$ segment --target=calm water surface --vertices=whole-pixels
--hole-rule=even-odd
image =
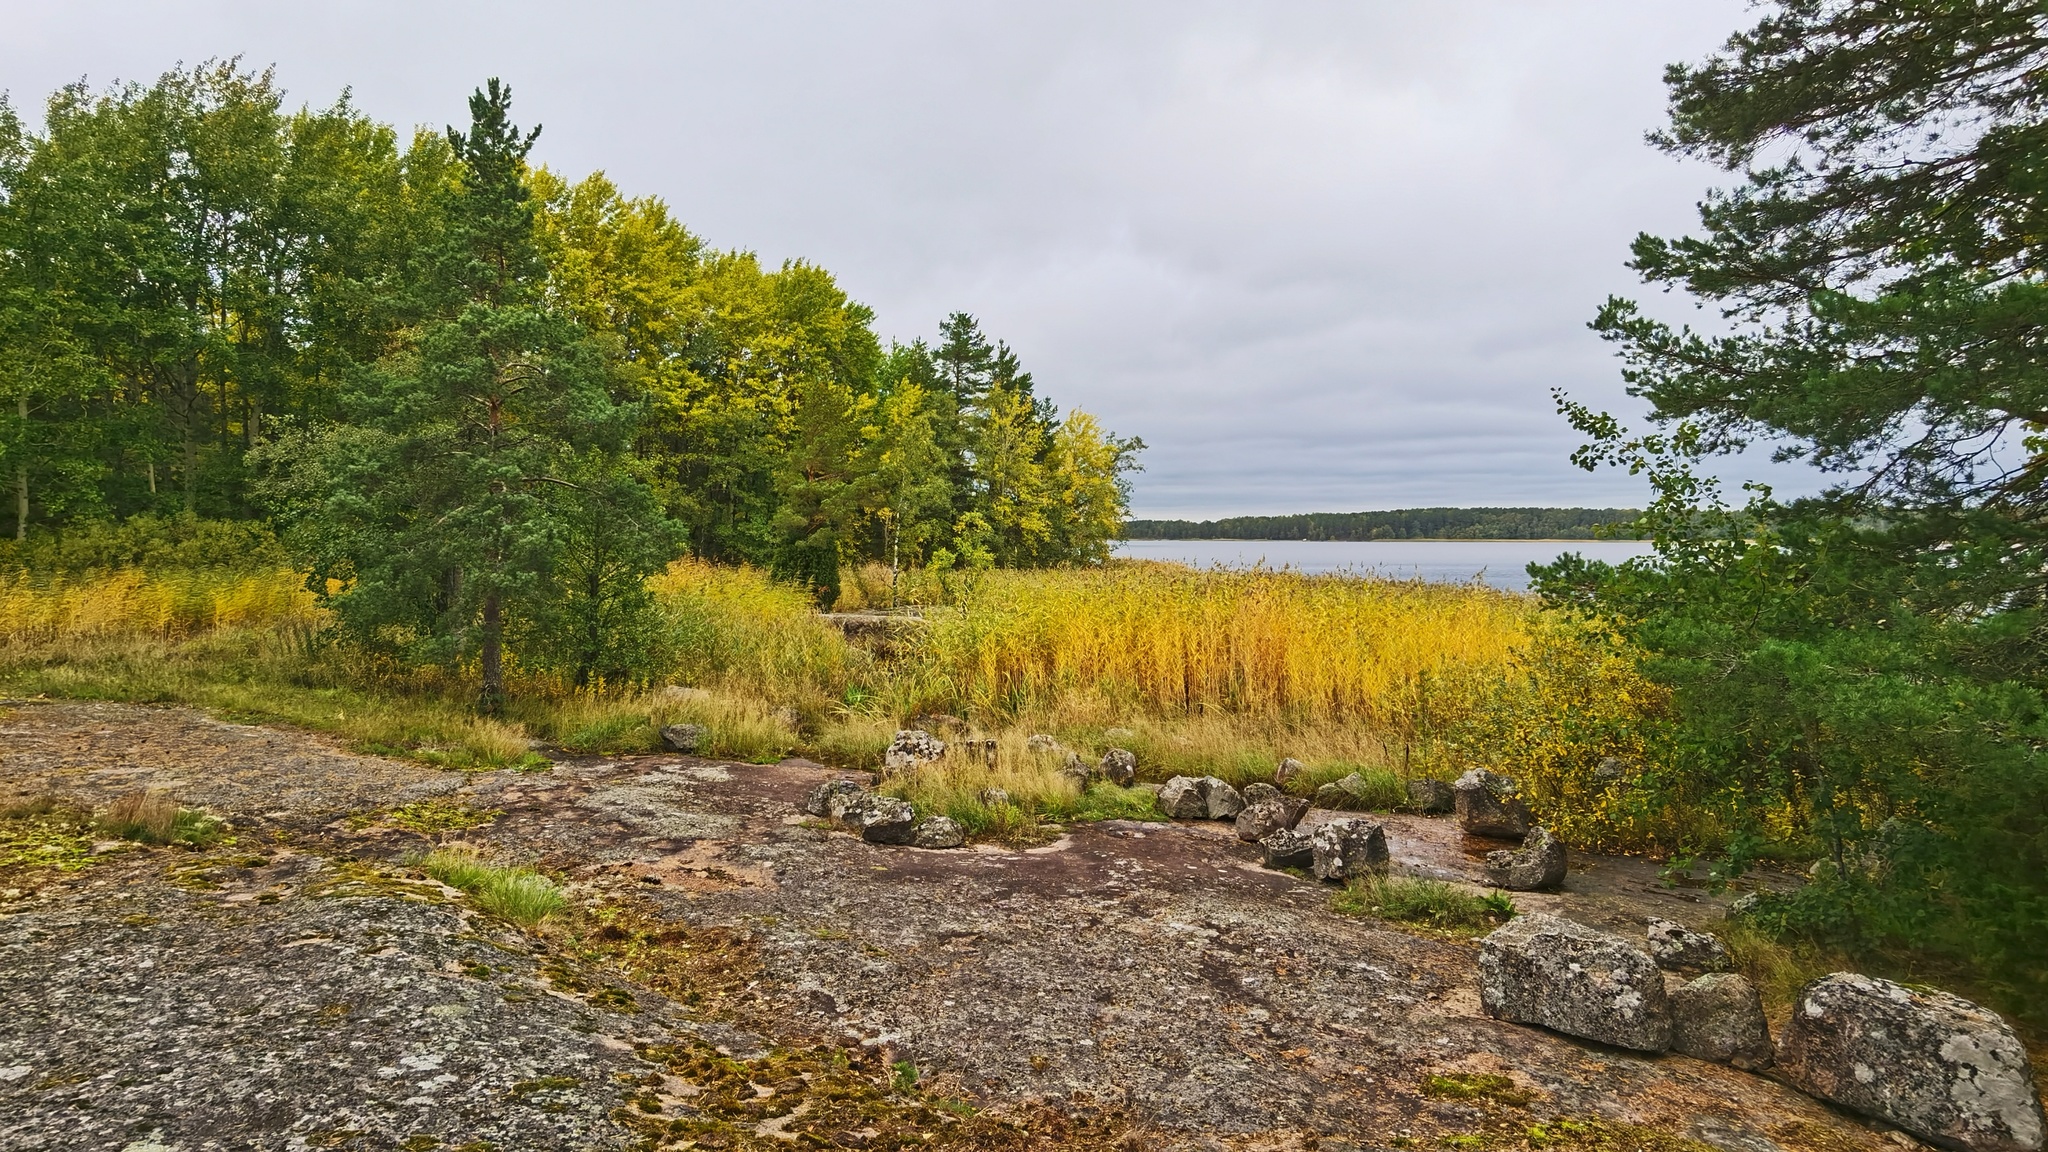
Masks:
[[[1529,583],[1525,568],[1531,562],[1548,563],[1565,552],[1576,552],[1591,559],[1615,562],[1651,552],[1649,543],[1628,541],[1552,541],[1530,540],[1466,541],[1417,540],[1348,542],[1203,540],[1153,541],[1122,541],[1115,546],[1116,556],[1177,562],[1197,567],[1249,567],[1261,563],[1272,568],[1288,567],[1308,573],[1349,572],[1460,583],[1480,579],[1497,588],[1525,591]]]

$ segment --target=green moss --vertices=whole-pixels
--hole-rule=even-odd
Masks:
[[[1425,1095],[1439,1098],[1464,1100],[1483,1099],[1513,1106],[1524,1106],[1536,1099],[1535,1093],[1518,1085],[1507,1076],[1496,1074],[1434,1074],[1423,1077],[1422,1088]]]
[[[480,827],[504,814],[500,809],[474,809],[460,802],[441,798],[430,798],[395,808],[377,818],[380,822],[423,835],[431,835]]]
[[[53,801],[39,801],[0,813],[0,868],[53,869],[73,873],[89,866],[96,860],[91,851],[97,836],[89,815],[59,807]]]

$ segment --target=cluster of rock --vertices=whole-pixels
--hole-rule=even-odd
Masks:
[[[1451,806],[1463,831],[1476,836],[1523,841],[1521,848],[1490,851],[1485,858],[1486,878],[1490,886],[1517,891],[1551,890],[1560,887],[1565,879],[1567,859],[1564,845],[1548,830],[1536,825],[1515,781],[1484,769],[1471,769],[1450,786]]]
[[[906,775],[915,773],[922,765],[938,761],[946,754],[947,744],[923,729],[904,729],[896,732],[883,757],[883,770],[885,775]]]
[[[1555,915],[1524,914],[1485,938],[1479,963],[1482,1005],[1491,1016],[1652,1054],[1673,1051],[1751,1071],[1775,1066],[1780,1076],[1810,1094],[1884,1120],[1935,1144],[1981,1152],[2039,1152],[2043,1145],[2044,1120],[2025,1048],[1999,1016],[1946,993],[1913,990],[1889,981],[1840,972],[1808,984],[1774,1046],[1755,987],[1728,968],[1728,954],[1718,939],[1668,921],[1651,920],[1645,946]]]
[[[1274,869],[1302,869],[1321,880],[1342,881],[1386,869],[1391,858],[1383,825],[1362,819],[1340,819],[1323,822],[1305,833],[1297,827],[1311,806],[1310,801],[1286,796],[1274,785],[1261,782],[1248,785],[1242,792],[1220,778],[1175,776],[1162,787],[1157,798],[1160,810],[1171,819],[1232,820],[1237,839],[1261,846],[1263,866]]]
[[[965,842],[965,831],[950,816],[934,815],[919,820],[909,800],[880,794],[851,779],[836,779],[821,784],[807,795],[802,809],[808,814],[840,823],[869,843],[936,849],[961,847]]]

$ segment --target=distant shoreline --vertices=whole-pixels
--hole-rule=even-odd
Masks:
[[[1620,508],[1489,507],[1476,508],[1439,507],[1357,512],[1226,517],[1213,520],[1133,519],[1124,523],[1123,540],[1184,540],[1366,543],[1399,540],[1482,541],[1490,540],[1565,541],[1633,538],[1597,535],[1598,529],[1630,523],[1639,516],[1638,510]]]

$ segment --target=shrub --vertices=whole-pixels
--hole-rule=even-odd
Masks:
[[[469,894],[480,909],[530,928],[566,906],[566,894],[556,883],[530,869],[498,865],[487,860],[466,845],[441,848],[416,859],[415,866],[438,881]]]
[[[1411,923],[1439,929],[1466,929],[1489,928],[1504,923],[1517,913],[1511,898],[1500,892],[1477,892],[1463,885],[1418,877],[1376,876],[1354,881],[1331,897],[1334,911]]]

